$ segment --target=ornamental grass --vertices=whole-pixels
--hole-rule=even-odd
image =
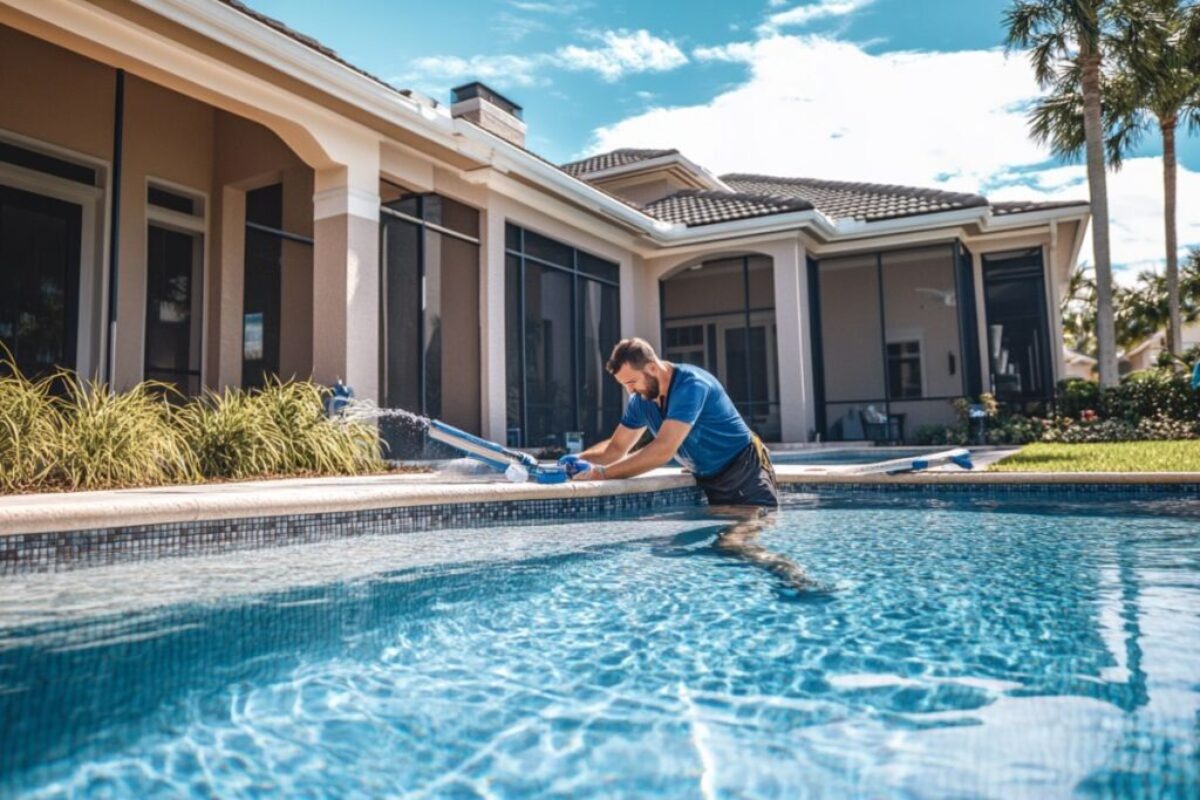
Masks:
[[[168,385],[148,381],[120,393],[65,371],[37,380],[24,376],[9,357],[0,361],[0,494],[30,491],[122,488],[273,477],[354,475],[385,470],[376,427],[371,423],[327,416],[323,410],[329,390],[309,381],[271,381],[262,390],[229,389],[186,400]]]

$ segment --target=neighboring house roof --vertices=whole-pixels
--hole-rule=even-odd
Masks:
[[[804,199],[733,192],[694,190],[681,190],[644,206],[644,210],[653,216],[666,222],[681,223],[690,226],[704,225],[788,212],[812,210],[813,204]]]
[[[561,169],[574,177],[580,177],[588,174],[623,166],[633,163],[679,153],[677,149],[641,149],[625,148],[611,151],[561,165]]]
[[[835,219],[849,218],[861,221],[872,221],[988,205],[987,199],[979,195],[903,186],[796,178],[788,178],[751,174],[728,174],[720,177],[724,182],[737,191],[759,194],[770,194],[803,199],[812,203],[825,216]]]
[[[1063,354],[1064,358],[1067,363],[1076,363],[1090,365],[1096,365],[1098,362],[1096,358],[1069,348],[1063,345]]]

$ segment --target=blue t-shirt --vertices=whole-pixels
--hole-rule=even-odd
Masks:
[[[667,391],[665,416],[656,401],[646,399],[637,393],[630,394],[621,424],[630,429],[648,428],[656,436],[665,420],[675,420],[692,425],[691,430],[677,451],[676,459],[698,476],[707,477],[714,475],[731,462],[752,440],[752,434],[721,384],[713,375],[701,368],[685,364],[674,364],[672,377]]]

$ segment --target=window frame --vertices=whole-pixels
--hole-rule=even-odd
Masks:
[[[142,196],[145,201],[146,233],[148,239],[150,227],[157,227],[189,235],[193,242],[193,270],[198,263],[200,274],[200,286],[192,289],[199,292],[200,319],[198,350],[198,368],[179,373],[198,376],[200,391],[206,386],[205,349],[208,334],[209,312],[204,293],[209,285],[209,232],[210,228],[209,195],[205,191],[147,174],[145,178],[145,190]],[[141,308],[142,355],[141,376],[144,381],[149,370],[145,337],[149,320],[149,250],[147,246],[143,268],[143,302]],[[148,199],[151,188],[190,198],[193,202],[194,212],[190,214],[152,204]]]

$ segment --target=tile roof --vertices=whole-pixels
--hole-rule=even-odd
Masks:
[[[1036,202],[1028,201],[1004,202],[991,203],[992,213],[997,216],[1002,216],[1048,209],[1062,208],[1088,205],[1087,201],[1081,200],[1077,201]]]
[[[731,174],[721,176],[721,180],[735,190],[755,194],[768,194],[802,199],[811,202],[822,214],[833,219],[851,218],[862,221],[872,221],[988,205],[987,199],[979,195],[903,186],[778,177],[750,174]]]
[[[580,177],[587,174],[628,164],[678,153],[676,149],[640,149],[626,148],[611,151],[561,165],[561,169],[574,177]]]
[[[756,194],[688,189],[679,191],[643,206],[645,212],[663,221],[694,226],[744,219],[788,212],[810,210],[814,207],[812,203],[804,199]]]

